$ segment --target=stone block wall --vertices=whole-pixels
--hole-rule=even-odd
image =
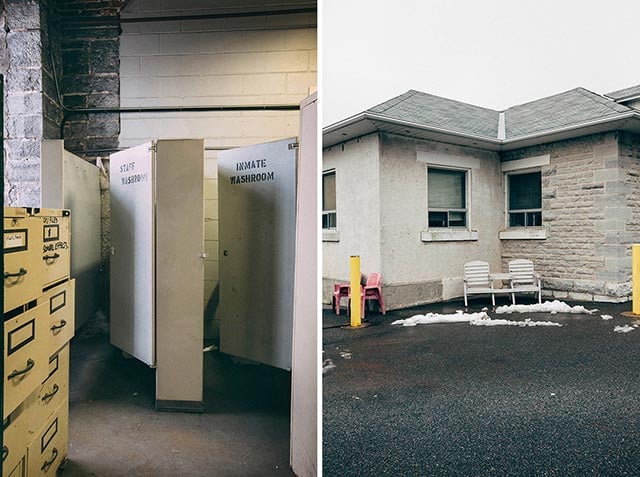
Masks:
[[[629,244],[633,237],[627,230],[628,223],[633,222],[633,212],[626,199],[636,186],[622,163],[626,161],[628,170],[632,170],[630,163],[619,156],[619,132],[598,134],[502,153],[502,161],[546,154],[550,154],[550,164],[542,167],[542,220],[547,232],[546,240],[502,240],[502,262],[505,270],[510,259],[527,258],[533,260],[536,268],[544,278],[543,287],[555,297],[565,299],[607,301],[626,301],[630,292],[630,269]]]

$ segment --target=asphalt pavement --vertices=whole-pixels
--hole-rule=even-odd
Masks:
[[[588,476],[640,476],[640,327],[628,333],[613,332],[616,325],[633,325],[635,321],[620,314],[631,309],[631,304],[580,303],[586,307],[600,309],[595,315],[532,313],[500,316],[489,308],[491,318],[559,322],[563,327],[472,326],[466,323],[407,326],[391,325],[392,321],[428,311],[451,314],[464,307],[461,302],[448,302],[385,314],[368,313],[367,326],[357,330],[340,327],[349,322],[346,316],[337,317],[329,310],[324,310],[323,337],[323,476]],[[470,303],[469,311],[478,311],[489,302],[480,298]],[[601,315],[612,315],[612,320],[603,320]]]

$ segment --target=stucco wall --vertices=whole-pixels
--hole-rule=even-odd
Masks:
[[[333,285],[336,281],[349,282],[349,256],[360,255],[362,273],[381,272],[380,241],[380,208],[381,204],[380,187],[379,141],[376,133],[323,150],[322,170],[336,169],[336,196],[338,241],[327,241],[323,239],[323,300],[326,304],[331,301]]]
[[[494,153],[440,143],[410,139],[383,133],[381,137],[380,184],[381,208],[381,245],[382,265],[385,299],[389,308],[397,308],[423,303],[445,300],[462,295],[462,279],[464,263],[474,260],[483,260],[489,262],[491,270],[498,271],[500,266],[500,244],[497,238],[504,216],[504,198],[501,192],[501,178],[498,155]],[[421,232],[429,232],[427,208],[427,165],[442,166],[443,162],[470,166],[468,191],[468,230],[477,232],[477,240],[423,241]]]
[[[625,301],[630,291],[630,258],[628,251],[633,236],[627,232],[627,227],[633,227],[633,211],[627,204],[629,194],[638,187],[631,175],[637,168],[632,158],[638,148],[627,147],[627,157],[619,157],[618,132],[597,134],[501,154],[504,161],[543,154],[550,154],[550,163],[542,168],[543,222],[547,235],[546,240],[502,240],[503,264],[514,258],[530,258],[543,278],[543,288],[556,297],[580,300],[613,301]]]

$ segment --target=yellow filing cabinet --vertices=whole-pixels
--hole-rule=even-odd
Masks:
[[[4,235],[3,239],[4,261],[4,311],[7,312],[36,299],[42,290],[42,259],[40,253],[43,244],[40,222],[30,215],[28,209],[20,208],[4,208]]]
[[[75,325],[75,280],[69,280],[69,247],[70,227],[68,211],[48,209],[29,209],[5,208],[4,222],[5,226],[4,244],[5,258],[5,276],[4,368],[2,477],[30,477],[55,475],[68,454],[69,341],[73,337]]]
[[[47,376],[48,368],[49,351],[47,331],[47,310],[45,304],[27,311],[16,317],[4,322],[4,364],[4,393],[3,418],[5,418],[40,385]]]

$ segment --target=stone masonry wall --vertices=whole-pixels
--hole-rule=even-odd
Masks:
[[[543,225],[547,231],[546,240],[502,240],[502,259],[505,270],[510,259],[521,258],[531,259],[543,278],[543,289],[562,299],[609,301],[626,301],[630,292],[630,259],[628,253],[628,244],[631,238],[626,232],[627,223],[632,219],[632,210],[627,205],[627,195],[633,187],[626,171],[622,169],[618,151],[618,132],[598,134],[502,153],[502,161],[546,154],[550,154],[550,164],[542,167]]]
[[[640,243],[640,136],[624,132],[620,134],[619,143],[619,157],[621,172],[621,177],[624,182],[626,192],[625,199],[625,206],[629,212],[625,219],[625,228],[620,234],[620,242],[625,246],[625,254],[624,258],[630,265],[631,255],[631,245]],[[626,271],[626,280],[631,281],[631,270],[629,267]]]
[[[2,3],[4,24],[3,34],[6,45],[2,58],[2,71],[5,75],[4,137],[5,155],[5,192],[4,203],[8,206],[38,206],[40,199],[40,142],[43,130],[42,69],[42,49],[40,3],[34,0],[7,0]]]
[[[62,79],[61,86],[64,105],[67,109],[64,124],[65,148],[82,157],[90,157],[103,156],[117,150],[120,127],[120,114],[97,111],[73,113],[74,109],[118,108],[120,104],[119,95],[119,37],[120,33],[119,12],[126,2],[113,0],[107,1],[85,0],[58,0],[61,28]]]

